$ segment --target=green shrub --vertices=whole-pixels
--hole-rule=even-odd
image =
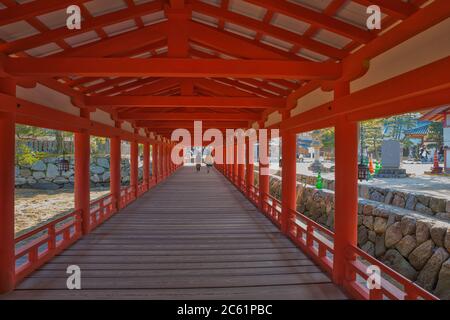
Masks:
[[[32,149],[25,145],[19,145],[17,149],[16,156],[17,164],[21,166],[30,166],[34,164],[36,162],[46,157],[47,155],[46,153],[42,152],[38,152],[32,151]]]

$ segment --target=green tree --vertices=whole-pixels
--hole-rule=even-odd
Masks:
[[[32,126],[22,125],[18,124],[17,126],[16,124],[16,135],[19,140],[28,139],[35,139],[40,136],[45,136],[47,130],[42,128]]]
[[[440,148],[443,144],[443,126],[442,122],[433,122],[430,124],[429,131],[427,137],[426,137],[428,141],[434,142],[436,144],[430,144],[430,146],[436,148]]]
[[[335,139],[335,133],[334,128],[325,128],[327,129],[322,129],[320,133],[320,138],[322,145],[322,149],[325,153],[332,154],[334,153]]]
[[[381,153],[381,145],[384,138],[383,125],[383,119],[375,119],[371,120],[365,121],[361,123],[363,134],[363,140],[364,138],[363,144],[369,154],[371,154],[376,157],[380,157]]]
[[[103,137],[92,136],[90,142],[91,147],[91,151],[92,153],[97,155],[106,153],[106,148],[107,138]]]
[[[417,124],[417,120],[421,114],[415,113],[408,113],[406,114],[400,115],[387,118],[384,121],[384,125],[386,133],[386,136],[390,138],[398,141],[402,141],[405,139],[404,135],[404,131],[411,128],[415,127]]]

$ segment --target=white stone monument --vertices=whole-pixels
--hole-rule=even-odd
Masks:
[[[377,177],[382,178],[403,178],[407,177],[405,169],[400,169],[401,155],[401,145],[399,141],[393,140],[384,140],[381,147],[381,158],[382,168],[379,172]]]

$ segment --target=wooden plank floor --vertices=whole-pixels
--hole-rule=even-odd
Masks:
[[[164,182],[150,191],[84,238],[23,281],[14,292],[1,298],[8,299],[345,299],[346,297],[315,264],[287,239],[238,191],[218,171],[196,173],[193,167],[184,167]],[[66,290],[67,275],[65,270],[69,265],[78,265],[81,269],[81,290]]]

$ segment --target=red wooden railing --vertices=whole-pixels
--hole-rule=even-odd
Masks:
[[[241,191],[242,192],[245,194],[247,191],[246,182],[247,181],[243,178],[239,180],[239,188]]]
[[[15,274],[16,282],[18,282],[39,267],[80,238],[81,234],[81,211],[75,211],[71,213],[63,216],[31,231],[20,236],[15,239],[15,265],[16,263]]]
[[[374,258],[359,248],[353,246],[348,248],[346,264],[346,280],[344,284],[345,289],[354,297],[358,299],[373,300],[380,300],[384,299],[395,300],[439,300],[436,296],[421,288],[408,279]],[[370,265],[379,267],[381,274],[381,282],[379,288],[369,289],[366,283],[369,276],[367,269]]]
[[[248,189],[248,195],[249,199],[254,205],[258,206],[259,204],[259,189],[254,186],[255,185],[250,185]]]
[[[23,234],[15,239],[15,283],[19,282],[28,275],[72,244],[82,236],[82,215],[80,210],[77,210],[54,220],[31,231]],[[118,211],[116,198],[112,195],[108,195],[92,202],[90,206],[90,230],[94,229]],[[120,209],[126,206],[135,199],[135,189],[132,185],[121,189],[119,203]],[[156,180],[153,176],[149,181],[148,188],[144,182],[138,186],[138,196],[157,184]]]
[[[145,182],[141,182],[143,183],[138,184],[137,189],[137,196],[139,196],[146,192],[148,190],[147,187],[146,183]]]
[[[149,179],[149,183],[148,188],[149,189],[156,185],[157,184],[156,182],[156,178],[153,176],[152,175]]]
[[[134,186],[126,186],[128,187],[124,187],[121,189],[120,198],[120,208],[124,208],[125,207],[130,203],[135,200],[135,190]]]
[[[266,193],[263,193],[262,206],[261,211],[278,227],[282,226],[281,225],[281,210],[282,210],[280,201],[274,197]]]
[[[101,198],[91,203],[90,212],[90,226],[91,230],[95,228],[106,220],[113,215],[117,211],[116,204],[116,198],[112,195],[108,195]]]
[[[291,210],[290,213],[288,231],[288,235],[294,243],[298,246],[306,253],[319,265],[327,272],[331,274],[333,267],[333,245],[334,233],[297,211]]]
[[[372,300],[379,299],[404,300],[439,300],[436,296],[421,288],[411,281],[357,247],[349,247],[346,262],[346,278],[344,287],[351,296],[356,299]],[[334,240],[334,232],[324,227],[297,211],[291,209],[288,221],[288,237],[321,267],[323,270],[331,275],[333,270]],[[280,201],[269,194],[264,193],[262,201],[262,211],[277,227],[281,227],[281,217],[282,213]],[[260,198],[259,189],[253,185],[246,187],[242,187],[242,181],[239,186],[231,178],[226,177],[232,182],[244,193],[255,206],[259,206]],[[366,283],[369,276],[367,269],[368,266],[377,266],[381,271],[381,281],[380,288],[369,289]],[[244,192],[248,187],[248,193]],[[223,168],[220,171],[224,172]]]

